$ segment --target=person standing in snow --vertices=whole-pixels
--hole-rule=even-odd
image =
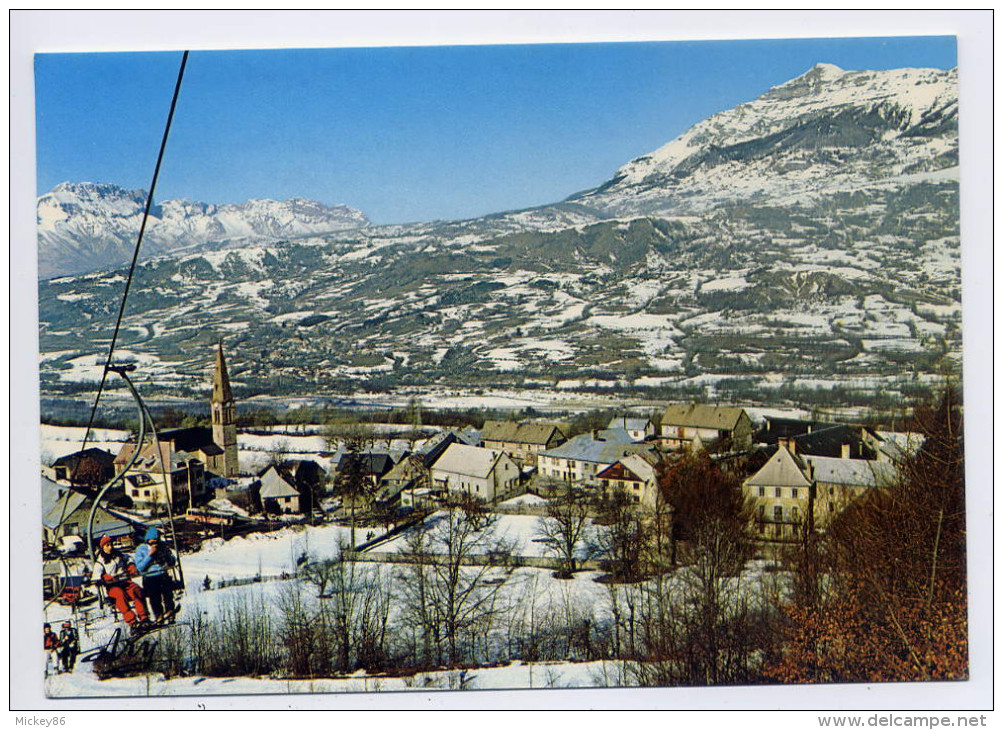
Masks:
[[[146,532],[143,543],[139,545],[133,556],[133,563],[143,579],[143,590],[150,603],[150,607],[156,621],[165,624],[173,619],[175,612],[173,592],[173,581],[168,569],[175,564],[175,559],[167,545],[160,540],[160,531],[155,527],[150,527]]]
[[[103,536],[100,541],[98,554],[92,572],[92,581],[104,585],[108,595],[115,603],[117,609],[131,629],[140,630],[148,625],[147,616],[143,593],[139,586],[131,580],[131,575],[135,573],[135,566],[131,565],[125,555],[115,549],[109,536]]]
[[[59,641],[58,637],[52,629],[50,623],[44,623],[43,630],[43,644],[46,655],[46,661],[45,672],[47,676],[50,671],[50,667],[58,669],[59,666],[57,653],[59,645]]]
[[[61,671],[66,672],[72,672],[79,652],[79,640],[77,631],[72,625],[70,621],[65,621],[62,625],[62,629],[58,638],[58,653],[60,661]]]

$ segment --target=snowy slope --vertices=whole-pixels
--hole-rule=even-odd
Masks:
[[[707,118],[655,151],[627,163],[605,184],[574,198],[609,214],[676,213],[703,211],[722,204],[745,200],[780,200],[881,182],[890,183],[957,175],[957,71],[906,68],[886,71],[845,71],[830,64],[819,64],[804,74],[773,89],[756,99]]]

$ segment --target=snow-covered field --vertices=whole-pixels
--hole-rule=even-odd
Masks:
[[[517,661],[506,666],[480,668],[467,671],[456,670],[424,672],[412,677],[391,677],[365,674],[361,671],[345,678],[288,680],[258,677],[213,678],[195,677],[164,679],[163,674],[100,681],[92,672],[50,676],[45,680],[46,693],[51,697],[178,696],[193,695],[258,694],[346,693],[529,688],[550,689],[618,686],[622,670],[618,662],[604,661],[578,663],[566,662],[523,663]]]
[[[579,663],[563,662],[535,664],[514,663],[508,666],[471,670],[462,677],[455,671],[430,672],[407,678],[370,677],[361,672],[345,678],[318,680],[285,680],[263,677],[218,678],[191,677],[166,680],[160,674],[122,679],[98,680],[91,663],[79,663],[72,674],[50,676],[45,680],[48,695],[60,697],[266,693],[347,692],[453,689],[480,689],[526,687],[590,687],[614,684],[614,664],[601,662]],[[213,583],[238,577],[271,576],[295,572],[297,558],[305,552],[313,561],[336,556],[339,541],[348,538],[349,528],[337,526],[286,528],[274,533],[207,541],[199,552],[182,557],[189,591],[182,603],[178,627],[170,631],[180,631],[195,612],[212,617],[225,607],[244,599],[272,608],[290,581],[265,581],[205,591],[201,581],[208,575]],[[539,615],[570,603],[599,611],[608,588],[594,581],[600,574],[585,571],[566,581],[555,580],[548,570],[525,568],[512,572],[501,599],[514,610],[532,605]],[[81,628],[81,645],[85,651],[110,641],[116,626],[107,616]],[[505,517],[501,524],[506,537],[531,540],[533,518]],[[45,620],[56,625],[70,615],[67,608],[54,604],[45,608]],[[394,570],[385,565],[362,563],[357,568],[392,579]]]
[[[257,576],[277,576],[283,573],[294,574],[297,568],[297,560],[304,554],[312,561],[331,559],[338,555],[340,543],[350,543],[351,528],[337,525],[324,525],[315,527],[287,528],[272,533],[253,533],[245,537],[238,536],[230,539],[214,538],[206,541],[198,552],[183,556],[183,564],[191,590],[201,591],[201,582],[207,575],[214,581]],[[382,533],[382,528],[357,528],[357,539],[361,541],[371,531],[375,537]]]
[[[86,430],[86,427],[54,426],[41,423],[41,448],[42,462],[47,463],[80,450]],[[120,430],[104,429],[92,429],[88,444],[88,448],[94,447],[104,449],[116,455],[129,436],[129,432]]]

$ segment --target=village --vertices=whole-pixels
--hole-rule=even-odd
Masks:
[[[186,595],[203,609],[208,596],[266,583],[278,586],[314,584],[319,599],[329,596],[332,565],[350,561],[386,580],[381,564],[408,588],[407,570],[449,565],[476,575],[465,584],[471,596],[490,597],[489,625],[498,600],[514,607],[524,598],[502,597],[501,585],[538,583],[542,574],[552,586],[571,579],[562,601],[599,605],[613,595],[602,586],[674,575],[697,554],[690,548],[697,512],[741,521],[740,533],[729,536],[746,546],[727,573],[741,585],[759,582],[764,571],[783,571],[792,550],[801,550],[851,504],[868,494],[897,487],[898,468],[923,445],[920,434],[885,431],[868,426],[766,415],[756,419],[742,406],[699,403],[672,404],[660,411],[623,413],[601,423],[564,423],[544,419],[486,420],[478,426],[422,426],[420,410],[412,405],[411,424],[345,423],[264,436],[258,428],[238,434],[235,401],[222,345],[216,349],[210,404],[211,425],[161,430],[140,443],[126,439],[115,454],[108,443],[63,454],[42,467],[43,609],[47,620],[68,620],[94,642],[121,619],[122,609],[92,577],[93,553],[103,541],[131,555],[155,527],[178,560],[172,571],[173,593],[180,603],[179,618],[191,622]],[[467,637],[473,647],[483,640],[483,651],[450,648],[415,666],[458,666],[497,657],[487,638]],[[584,650],[556,652],[551,658],[595,659],[622,653],[611,646],[597,651],[586,637]],[[600,637],[599,620],[582,613],[577,630]],[[527,632],[539,632],[539,617],[529,617]],[[305,440],[316,447],[310,454],[292,443]],[[554,612],[554,587],[542,590]],[[345,659],[342,671],[366,665]],[[404,594],[404,608],[422,603]],[[251,457],[245,448],[254,442],[260,449]]]

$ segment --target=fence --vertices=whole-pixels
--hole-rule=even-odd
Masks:
[[[497,553],[460,556],[456,558],[461,566],[529,567],[559,570],[564,567],[563,561],[549,557],[512,555]],[[433,553],[388,553],[345,551],[343,554],[345,559],[357,562],[372,562],[398,564],[446,564],[450,556]],[[602,570],[605,566],[605,561],[591,559],[576,561],[576,567],[581,570]]]

